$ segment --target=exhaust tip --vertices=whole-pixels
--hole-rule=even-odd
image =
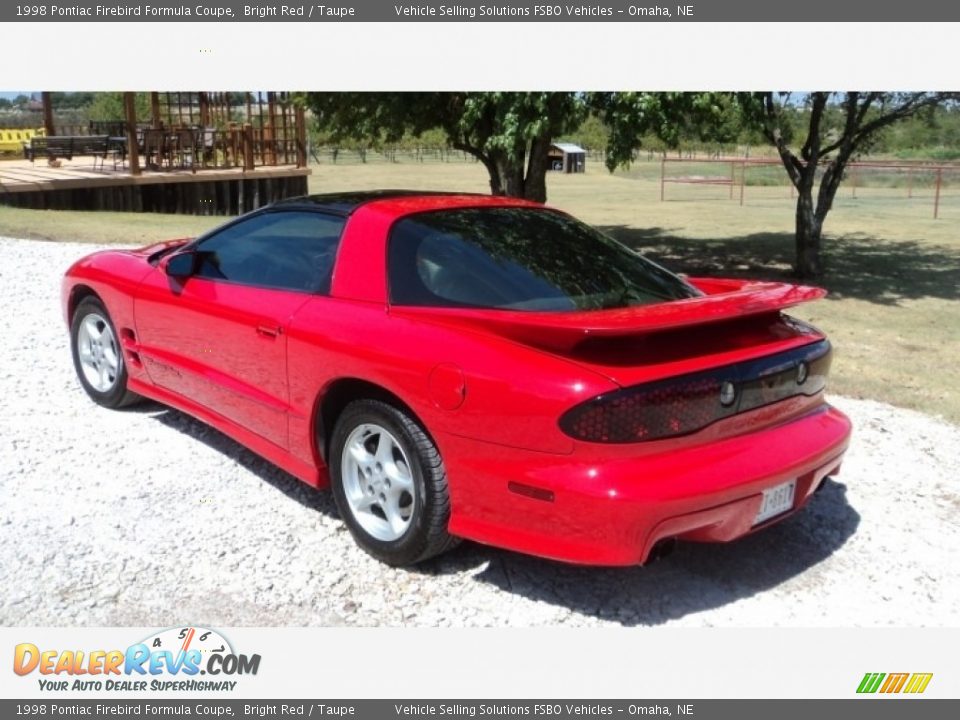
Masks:
[[[673,553],[677,544],[676,538],[671,537],[662,539],[656,542],[650,552],[647,562],[649,564],[664,559]]]

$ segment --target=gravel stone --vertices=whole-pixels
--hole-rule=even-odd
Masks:
[[[72,261],[96,248],[86,245],[0,238],[0,280],[6,308],[0,315],[0,577],[0,624],[7,626],[164,626],[190,622],[213,626],[376,625],[442,626],[631,625],[720,626],[952,626],[960,621],[960,429],[941,420],[869,400],[832,399],[856,424],[853,444],[839,476],[829,481],[803,512],[768,530],[726,545],[681,544],[672,556],[644,568],[588,568],[568,566],[469,543],[419,568],[404,571],[379,564],[357,549],[339,519],[328,491],[314,491],[216,431],[179,412],[154,404],[118,412],[100,408],[87,399],[74,375],[59,300],[61,275]]]

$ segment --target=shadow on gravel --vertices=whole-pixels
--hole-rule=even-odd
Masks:
[[[143,412],[157,412],[151,417],[162,424],[203,443],[235,461],[250,472],[306,507],[334,518],[339,518],[331,493],[324,491],[318,491],[276,466],[219,431],[177,410],[153,402],[149,402],[134,407]]]
[[[714,609],[768,590],[807,571],[836,552],[855,533],[861,517],[847,501],[845,486],[829,478],[803,511],[776,526],[729,544],[681,543],[669,557],[642,568],[594,568],[568,565],[466,542],[453,551],[407,571],[418,575],[433,576],[462,573],[473,581],[489,583],[503,591],[581,614],[621,623],[627,626],[660,624],[694,613]],[[313,489],[216,430],[183,413],[155,403],[145,403],[132,411],[154,412],[153,419],[220,452],[304,506],[334,518],[339,517],[330,493]]]
[[[846,500],[846,487],[828,478],[823,488],[800,513],[769,529],[728,544],[680,543],[673,554],[644,568],[595,568],[571,566],[469,544],[418,569],[428,575],[464,571],[487,563],[486,569],[472,575],[473,580],[490,583],[505,592],[522,595],[528,599],[563,607],[580,614],[617,622],[627,626],[660,624],[694,613],[714,609],[768,590],[794,578],[831,556],[855,533],[861,517]]]

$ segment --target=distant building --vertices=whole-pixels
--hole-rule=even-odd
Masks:
[[[585,172],[586,151],[577,145],[570,143],[553,143],[548,152],[548,165],[549,169],[566,173],[580,173]]]

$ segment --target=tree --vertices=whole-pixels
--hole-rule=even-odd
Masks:
[[[798,196],[795,218],[796,250],[795,270],[802,277],[817,277],[823,272],[822,247],[823,223],[830,210],[848,164],[875,145],[883,129],[960,97],[958,93],[895,93],[850,91],[845,93],[813,92],[804,99],[809,112],[805,132],[798,132],[797,142],[803,141],[798,149],[787,129],[790,114],[795,107],[788,93],[767,92],[739,95],[738,100],[747,122],[759,128],[765,139],[775,147]],[[839,112],[831,112],[834,105]]]
[[[83,108],[91,104],[94,100],[96,93],[90,92],[51,92],[51,98],[53,103],[58,109],[69,110]]]
[[[441,129],[451,147],[469,154],[482,163],[489,174],[491,193],[542,201],[546,201],[546,178],[548,151],[554,139],[577,128],[586,116],[584,97],[578,93],[462,92],[411,93],[308,93],[306,98],[319,128],[335,141],[350,139],[367,142],[373,146],[399,142],[406,133],[418,137],[432,129]]]
[[[121,121],[126,119],[122,92],[99,92],[94,94],[89,103],[85,108],[90,119],[97,121]],[[148,92],[135,93],[135,105],[138,118],[149,118],[151,113],[149,96]]]
[[[577,129],[557,139],[568,140],[585,148],[588,152],[605,153],[609,137],[609,131],[597,115],[590,113]]]
[[[644,138],[654,137],[668,149],[678,149],[684,142],[703,141],[722,143],[735,142],[742,131],[741,114],[735,98],[728,93],[688,93],[684,92],[654,93],[617,92],[613,93],[592,93],[588,98],[589,106],[601,119],[610,132],[606,163],[611,171],[632,161],[636,151],[643,143]]]
[[[642,137],[652,133],[673,149],[692,138],[724,143],[750,137],[755,132],[774,146],[798,195],[795,217],[795,270],[800,277],[816,277],[823,272],[822,230],[848,163],[873,147],[886,128],[960,98],[958,93],[813,92],[796,98],[787,93],[601,93],[592,95],[589,102],[612,131],[607,160],[610,169],[629,162]]]

